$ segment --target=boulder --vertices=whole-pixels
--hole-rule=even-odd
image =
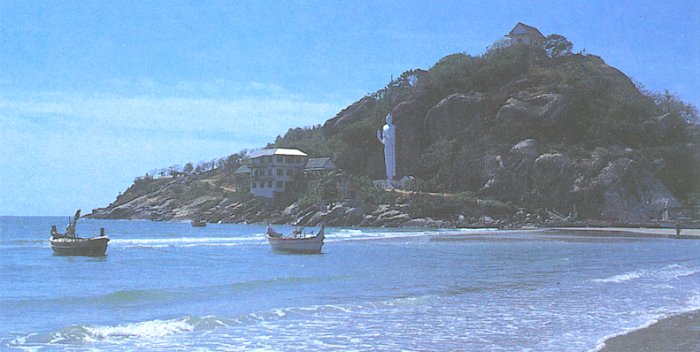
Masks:
[[[387,210],[379,215],[378,218],[379,219],[386,219],[391,218],[400,214],[401,214],[401,212],[397,210]]]
[[[327,212],[323,212],[319,211],[315,213],[305,222],[304,226],[317,226],[319,223],[324,222],[328,223],[327,218]]]
[[[499,109],[496,116],[496,122],[502,131],[501,135],[508,139],[531,137],[537,132],[537,129],[555,123],[561,119],[567,107],[567,100],[564,95],[551,93],[528,96],[523,96],[523,94],[518,98],[511,97]]]
[[[410,100],[402,102],[395,106],[391,111],[396,127],[397,174],[402,175],[412,175],[417,174],[420,170],[420,158],[416,157],[421,154],[426,144],[426,136],[423,125],[425,109],[421,107],[417,99],[410,99]],[[381,151],[383,149],[377,148]]]
[[[391,217],[384,218],[385,221],[383,226],[388,227],[397,227],[410,220],[410,216],[407,214],[402,213]]]
[[[458,137],[473,138],[481,133],[483,128],[483,118],[485,103],[485,99],[481,93],[466,94],[456,93],[445,98],[427,112],[424,122],[424,124],[430,136],[431,141],[444,140],[450,140]]]
[[[680,206],[679,202],[656,176],[637,162],[627,158],[620,158],[611,162],[585,187],[578,187],[574,189],[581,200],[580,211],[586,217],[618,222],[641,222],[653,219],[660,219],[663,209],[667,206]]]
[[[354,226],[358,225],[362,222],[363,218],[363,214],[364,215],[362,210],[358,208],[348,208],[345,212],[344,216],[345,218],[345,226]]]
[[[570,193],[573,187],[574,177],[575,172],[572,164],[569,159],[560,153],[548,153],[541,155],[534,160],[531,171],[533,199],[536,206],[553,209],[559,209],[565,212],[569,210],[571,202]]]
[[[325,122],[322,128],[325,135],[329,136],[336,133],[340,127],[361,120],[367,116],[369,111],[376,105],[377,101],[374,97],[367,96],[352,104],[338,113],[335,117]]]
[[[532,139],[526,139],[513,146],[510,150],[511,159],[519,158],[520,159],[529,158],[533,158],[539,155],[539,144],[536,140]]]
[[[432,227],[431,225],[435,222],[430,218],[415,218],[417,219],[412,219],[407,221],[400,225],[400,227],[425,228]]]
[[[283,214],[289,216],[299,215],[300,208],[297,202],[295,202],[293,203],[284,209]]]
[[[371,226],[371,224],[373,224],[376,219],[376,217],[372,215],[368,214],[367,214],[365,215],[364,215],[362,220],[359,225],[360,227],[364,227]]]
[[[526,139],[514,145],[506,155],[497,157],[498,166],[493,177],[488,180],[479,190],[479,194],[496,198],[502,200],[510,200],[515,199],[522,200],[526,194],[530,193],[532,186],[531,172],[532,166],[539,153],[539,145],[537,141],[533,139]]]

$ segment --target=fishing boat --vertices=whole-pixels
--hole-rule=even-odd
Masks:
[[[66,232],[62,234],[57,231],[56,225],[52,225],[51,230],[51,236],[50,241],[54,254],[59,255],[84,256],[104,256],[108,245],[109,239],[104,233],[104,228],[100,228],[100,236],[89,238],[82,238],[77,236],[75,232],[77,221],[80,216],[80,209],[78,209],[74,217],[69,220],[69,224],[66,228]]]
[[[307,254],[317,254],[321,252],[321,250],[325,236],[325,225],[322,223],[319,230],[316,234],[312,233],[304,233],[303,228],[295,229],[290,235],[285,235],[274,230],[268,225],[266,232],[266,236],[272,248],[276,252],[298,253]]]
[[[191,226],[194,227],[206,227],[207,224],[205,220],[192,220],[191,222]]]

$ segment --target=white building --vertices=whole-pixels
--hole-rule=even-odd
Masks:
[[[251,192],[254,196],[274,199],[276,194],[285,192],[290,184],[294,181],[296,177],[302,173],[308,158],[307,154],[297,149],[293,149],[275,148],[276,149],[264,149],[256,153],[249,157],[249,166],[251,170]]]
[[[507,36],[511,39],[511,44],[516,45],[518,44],[523,45],[528,45],[538,47],[543,47],[544,43],[545,37],[537,28],[530,26],[524,24],[519,22],[510,32]]]

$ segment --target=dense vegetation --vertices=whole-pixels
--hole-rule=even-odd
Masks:
[[[478,141],[470,141],[470,152],[475,154],[489,151],[504,152],[523,135],[537,139],[545,150],[555,150],[572,155],[584,155],[597,148],[632,148],[639,162],[650,164],[663,159],[663,167],[651,167],[677,198],[686,201],[697,200],[700,170],[697,147],[700,143],[697,132],[691,125],[698,122],[698,110],[667,91],[660,94],[645,91],[617,70],[606,65],[601,58],[583,53],[571,54],[571,44],[563,36],[548,36],[547,50],[496,43],[479,57],[460,53],[446,56],[427,71],[409,70],[379,91],[364,98],[355,105],[362,105],[351,122],[334,129],[329,125],[292,129],[275,140],[274,146],[299,148],[315,156],[333,156],[337,164],[352,175],[379,178],[383,172],[370,166],[382,162],[372,158],[381,148],[374,135],[384,122],[384,117],[400,102],[411,98],[418,115],[423,116],[444,98],[455,93],[481,93],[486,100],[484,133],[477,136]],[[464,138],[432,140],[420,132],[412,143],[417,144],[419,166],[413,173],[428,191],[451,192],[469,191],[476,192],[485,180],[478,177],[454,180],[455,164],[465,157]],[[524,92],[565,94],[568,99],[567,109],[560,118],[545,129],[520,130],[517,136],[509,136],[496,121],[498,110],[510,98]],[[662,131],[648,126],[648,118],[668,114]]]

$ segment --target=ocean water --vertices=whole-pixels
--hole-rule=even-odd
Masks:
[[[384,350],[389,351],[463,350],[471,351],[595,351],[606,337],[637,328],[667,315],[700,308],[700,241],[688,240],[575,236],[537,231],[461,231],[463,236],[445,236],[445,230],[329,229],[322,255],[289,255],[273,253],[263,237],[264,226],[217,224],[195,229],[187,223],[138,221],[80,220],[77,233],[87,237],[104,227],[111,239],[106,258],[53,256],[48,241],[50,225],[66,226],[67,218],[35,217],[0,217],[0,350],[51,351],[236,351],[259,350],[286,351]],[[278,225],[276,229],[288,232],[291,228]]]

